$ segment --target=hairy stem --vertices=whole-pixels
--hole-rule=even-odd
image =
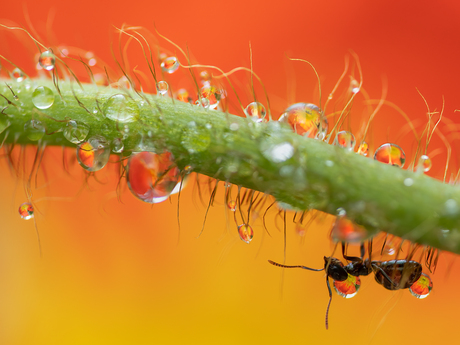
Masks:
[[[90,129],[88,137],[99,134],[110,141],[122,137],[126,155],[131,151],[171,151],[180,169],[188,165],[196,172],[272,195],[279,201],[299,210],[315,209],[335,215],[339,207],[345,209],[348,218],[367,229],[371,235],[378,231],[385,231],[415,242],[454,252],[460,253],[460,190],[454,186],[444,184],[421,173],[416,173],[380,163],[347,150],[295,134],[291,129],[278,122],[256,123],[249,119],[177,101],[170,98],[105,87],[60,81],[57,89],[50,80],[26,80],[20,83],[2,79],[0,89],[1,123],[10,125],[2,132],[1,140],[7,143],[38,144],[28,138],[23,125],[32,119],[40,121],[46,127],[46,133],[39,143],[48,145],[75,146],[63,136],[62,130],[70,120],[88,125]],[[135,103],[134,122],[125,123],[107,118],[109,97],[121,93],[128,102]],[[46,86],[54,92],[54,104],[48,108],[40,110],[33,104],[33,92],[37,86]]]

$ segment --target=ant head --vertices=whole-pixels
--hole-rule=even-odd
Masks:
[[[348,274],[346,270],[345,270],[342,262],[338,259],[331,257],[324,257],[325,263],[325,268],[327,272],[327,276],[328,276],[337,281],[343,281],[347,279],[348,278]]]

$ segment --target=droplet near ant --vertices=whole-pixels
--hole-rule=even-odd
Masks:
[[[324,268],[316,269],[300,265],[293,266],[280,264],[270,260],[267,261],[274,266],[286,268],[300,268],[313,271],[326,271],[326,283],[329,294],[329,300],[326,312],[325,326],[328,330],[328,315],[332,297],[332,292],[329,280],[330,276],[334,282],[334,287],[338,294],[344,297],[349,298],[353,297],[358,291],[360,284],[359,276],[366,276],[374,272],[376,282],[389,290],[397,290],[410,288],[417,283],[419,279],[427,279],[424,273],[422,277],[422,267],[420,263],[412,260],[399,260],[383,261],[371,260],[372,248],[372,241],[369,241],[368,246],[369,259],[363,259],[365,252],[364,243],[361,243],[360,250],[361,257],[348,256],[345,252],[346,244],[342,241],[342,256],[349,262],[345,267],[339,259],[332,257],[324,257]],[[430,284],[429,291],[431,291],[432,285],[431,280],[429,280]]]

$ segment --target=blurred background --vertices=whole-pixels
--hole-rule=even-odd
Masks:
[[[260,216],[253,219],[254,240],[248,245],[239,239],[233,221],[227,220],[222,187],[216,200],[218,205],[210,210],[203,234],[198,238],[204,218],[209,193],[205,192],[202,204],[193,178],[181,194],[180,207],[181,235],[178,244],[177,197],[152,206],[135,199],[126,189],[118,201],[115,191],[117,181],[115,164],[110,165],[94,179],[85,182],[81,169],[67,153],[68,164],[64,169],[62,150],[58,149],[46,151],[43,163],[46,174],[39,174],[39,187],[34,194],[37,210],[35,219],[42,241],[43,259],[39,255],[34,222],[21,220],[16,209],[26,200],[23,181],[10,172],[6,158],[0,161],[0,344],[226,344],[243,343],[334,344],[345,339],[360,344],[385,344],[389,342],[455,342],[459,296],[456,292],[460,269],[457,258],[443,253],[433,278],[434,290],[426,300],[417,300],[407,291],[390,292],[377,285],[371,276],[362,278],[362,287],[357,296],[347,301],[334,293],[329,318],[330,329],[326,332],[324,324],[328,295],[323,273],[281,269],[267,264],[268,259],[283,262],[282,219],[272,212],[266,216],[272,238],[265,234]],[[331,91],[343,71],[345,57],[353,50],[359,57],[363,72],[363,88],[372,100],[379,100],[383,90],[387,90],[386,98],[402,109],[421,133],[426,122],[426,105],[416,89],[421,91],[432,111],[440,111],[445,97],[444,115],[453,123],[457,123],[460,46],[459,5],[451,1],[428,2],[366,1],[278,2],[244,1],[195,3],[188,1],[135,3],[82,1],[76,2],[51,0],[46,2],[7,2],[2,4],[1,23],[18,24],[30,29],[29,22],[49,44],[63,44],[91,52],[114,68],[109,45],[116,39],[114,26],[120,27],[125,23],[159,31],[184,49],[187,45],[196,61],[217,66],[227,71],[239,66],[250,66],[249,41],[252,47],[254,71],[261,77],[270,95],[273,113],[276,117],[293,102],[317,102],[317,79],[309,66],[288,61],[287,56],[311,61],[321,77],[324,98]],[[288,214],[287,264],[299,264],[319,268],[333,249],[328,237],[332,219],[319,217],[300,237],[291,221],[293,214]],[[402,129],[407,123],[395,109],[385,105],[376,117],[370,134],[373,148],[388,140],[400,144],[409,156],[414,149],[413,138]],[[0,30],[0,53],[28,71],[34,71],[34,54],[23,48],[24,37]],[[429,176],[443,178],[447,149],[436,137],[429,150],[433,155],[433,168]],[[367,120],[365,98],[360,93],[349,127],[358,129]],[[440,125],[454,149],[458,143],[454,127],[446,122]],[[134,53],[128,56],[132,64],[143,57],[133,47]],[[23,151],[29,165],[33,159],[34,148]],[[456,173],[457,163],[455,154],[450,162],[452,171]],[[350,69],[359,81],[356,66],[350,62]],[[241,72],[241,83],[246,83],[249,77]],[[176,49],[161,40],[172,52]],[[209,188],[204,179],[202,189]]]

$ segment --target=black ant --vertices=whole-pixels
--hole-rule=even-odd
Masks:
[[[344,258],[350,262],[345,267],[339,259],[332,257],[324,257],[324,268],[316,269],[300,265],[290,266],[281,264],[268,260],[269,263],[276,266],[286,268],[300,268],[313,271],[326,271],[326,282],[329,294],[329,300],[326,312],[325,325],[328,330],[328,315],[332,297],[332,292],[329,281],[329,276],[335,281],[344,281],[348,279],[349,275],[357,277],[360,276],[366,276],[374,272],[376,282],[389,290],[396,290],[410,288],[420,277],[422,273],[422,267],[417,261],[409,260],[373,261],[369,259],[362,260],[365,252],[364,247],[364,243],[361,244],[361,257],[346,256],[345,251],[346,244],[342,241],[342,253]],[[372,242],[369,240],[368,249],[370,258],[372,251]]]

